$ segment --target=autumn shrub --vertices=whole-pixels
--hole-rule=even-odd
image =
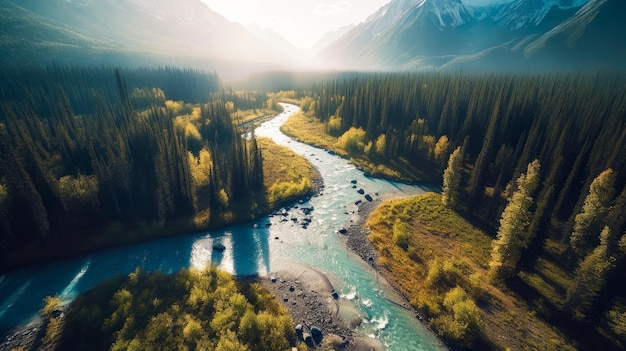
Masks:
[[[327,124],[327,133],[332,136],[337,137],[341,136],[342,128],[342,122],[341,117],[335,116],[331,116]]]
[[[365,137],[365,133],[364,129],[352,127],[347,131],[337,140],[337,145],[341,148],[348,152],[350,154],[357,155],[363,153]]]

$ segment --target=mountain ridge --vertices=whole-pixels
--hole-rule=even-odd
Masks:
[[[244,65],[261,69],[271,69],[275,67],[290,67],[295,61],[269,47],[238,23],[231,22],[199,0],[108,0],[104,1],[86,0],[79,1],[63,0],[0,0],[0,11],[4,21],[0,26],[0,49],[9,54],[4,57],[4,61],[30,63],[83,63],[125,65],[181,65],[213,70],[245,74]]]
[[[422,0],[404,1],[394,0],[318,54],[318,60],[328,60],[335,68],[350,67],[385,69],[405,69],[524,70],[549,69],[551,64],[555,69],[581,68],[585,69],[624,68],[619,58],[626,58],[623,53],[625,45],[607,40],[626,30],[618,15],[624,6],[617,0],[513,0],[489,6],[477,6],[466,4],[460,0]],[[603,11],[602,23],[593,15],[580,15],[585,8],[595,9],[593,13]],[[589,55],[583,47],[593,47],[594,55]],[[380,32],[374,36],[369,28],[377,28]],[[571,31],[579,34],[566,35],[564,31]],[[560,66],[562,58],[567,59],[564,65]],[[611,56],[616,51],[618,59]],[[395,12],[391,13],[389,9],[395,7]],[[574,63],[579,54],[580,60]],[[604,10],[610,7],[615,10]]]

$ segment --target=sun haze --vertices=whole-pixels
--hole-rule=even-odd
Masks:
[[[378,9],[390,1],[388,0],[365,0],[353,1],[343,0],[339,1],[325,0],[267,0],[263,1],[253,0],[234,0],[230,1],[216,0],[201,0],[212,9],[232,21],[237,22],[245,26],[255,23],[264,28],[269,28],[280,35],[295,46],[301,48],[308,49],[323,37],[327,32],[336,30],[352,23],[357,24],[363,21]]]

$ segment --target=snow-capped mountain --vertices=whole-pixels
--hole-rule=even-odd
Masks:
[[[509,69],[526,70],[553,65],[582,67],[582,61],[577,61],[577,56],[586,57],[585,67],[625,66],[615,57],[626,57],[623,53],[626,44],[611,38],[618,38],[621,33],[626,33],[626,26],[620,17],[626,4],[625,0],[505,0],[501,1],[445,0],[393,0],[319,54],[319,59],[328,61],[336,67],[350,67],[388,69],[412,69],[416,68]],[[587,54],[583,46],[593,47],[594,55]],[[589,15],[588,7],[596,9],[593,16]],[[567,59],[559,62],[556,57]]]
[[[385,5],[373,14],[371,15],[363,22],[361,31],[366,31],[370,32],[372,36],[377,36],[396,25],[406,12],[411,9],[423,5],[426,0],[394,0]]]
[[[438,1],[428,0],[422,3],[421,8],[435,26],[439,26],[440,28],[451,27],[456,27],[471,22],[473,18],[464,4],[461,0],[440,0]]]

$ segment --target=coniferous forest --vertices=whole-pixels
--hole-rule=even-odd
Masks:
[[[284,90],[295,89],[303,100],[303,110],[310,111],[327,125],[328,134],[359,137],[355,153],[367,154],[382,163],[386,159],[401,159],[417,171],[436,167],[439,180],[451,153],[458,146],[462,147],[464,172],[462,197],[468,201],[477,201],[483,204],[474,214],[488,222],[495,223],[515,180],[533,160],[537,159],[541,165],[541,185],[537,191],[546,202],[538,230],[545,234],[550,231],[560,240],[570,234],[576,214],[581,211],[593,180],[605,170],[612,169],[614,181],[611,200],[621,203],[620,193],[626,182],[626,155],[622,152],[626,142],[626,87],[623,74],[602,72],[573,74],[501,74],[423,73],[337,74],[315,81],[310,77],[285,79],[284,74],[264,77],[272,88]],[[625,230],[623,216],[617,216],[612,223],[607,223],[617,234]],[[445,158],[441,156],[441,146],[445,146]]]
[[[144,239],[173,227],[184,230],[197,229],[253,217],[259,209],[268,209],[260,145],[252,132],[246,138],[234,119],[235,111],[274,108],[281,98],[300,103],[306,123],[320,123],[344,156],[391,169],[400,179],[442,184],[442,203],[490,235],[490,257],[482,257],[490,284],[507,287],[527,300],[543,318],[570,336],[590,328],[597,331],[583,345],[601,341],[613,346],[626,342],[626,297],[623,293],[626,270],[626,132],[626,80],[623,74],[608,72],[565,74],[381,73],[267,74],[250,78],[247,91],[224,86],[215,74],[169,67],[150,69],[89,68],[74,66],[4,66],[0,88],[0,248],[5,258],[22,249],[68,239],[99,240],[133,236]],[[452,345],[471,347],[467,340],[480,340],[479,347],[489,345],[477,322],[471,334],[460,333],[456,342],[446,333],[451,327],[435,317],[433,325]],[[457,277],[443,279],[452,290],[440,296],[456,296],[486,304],[460,272]],[[395,244],[417,258],[406,222],[392,225]],[[435,273],[446,269],[441,259],[429,263],[427,284],[443,284]],[[415,307],[429,315],[422,302],[411,300]]]
[[[312,76],[281,73],[254,77],[253,86],[265,83],[275,89],[296,91],[306,115],[324,124],[326,133],[337,138],[334,145],[350,158],[395,167],[402,179],[443,182],[444,205],[453,209],[490,234],[493,240],[485,281],[506,285],[529,301],[541,315],[578,338],[600,328],[599,334],[611,340],[625,340],[626,297],[623,293],[626,274],[626,155],[626,81],[623,74],[611,72],[555,74],[469,74],[460,73],[335,73],[316,79]],[[410,256],[416,249],[403,240],[403,248]],[[399,244],[393,224],[394,241]],[[586,343],[596,343],[592,336]]]
[[[112,241],[128,232],[146,236],[153,235],[180,218],[191,217],[197,229],[206,227],[215,220],[229,222],[234,219],[231,211],[238,206],[246,207],[254,216],[254,208],[264,208],[262,162],[259,148],[254,137],[242,138],[240,130],[232,122],[230,109],[262,108],[267,101],[264,93],[238,93],[221,87],[218,77],[214,74],[168,67],[149,69],[119,70],[111,67],[89,68],[73,66],[34,67],[30,66],[1,67],[0,105],[0,249],[5,257],[27,245],[71,239],[108,236]]]

